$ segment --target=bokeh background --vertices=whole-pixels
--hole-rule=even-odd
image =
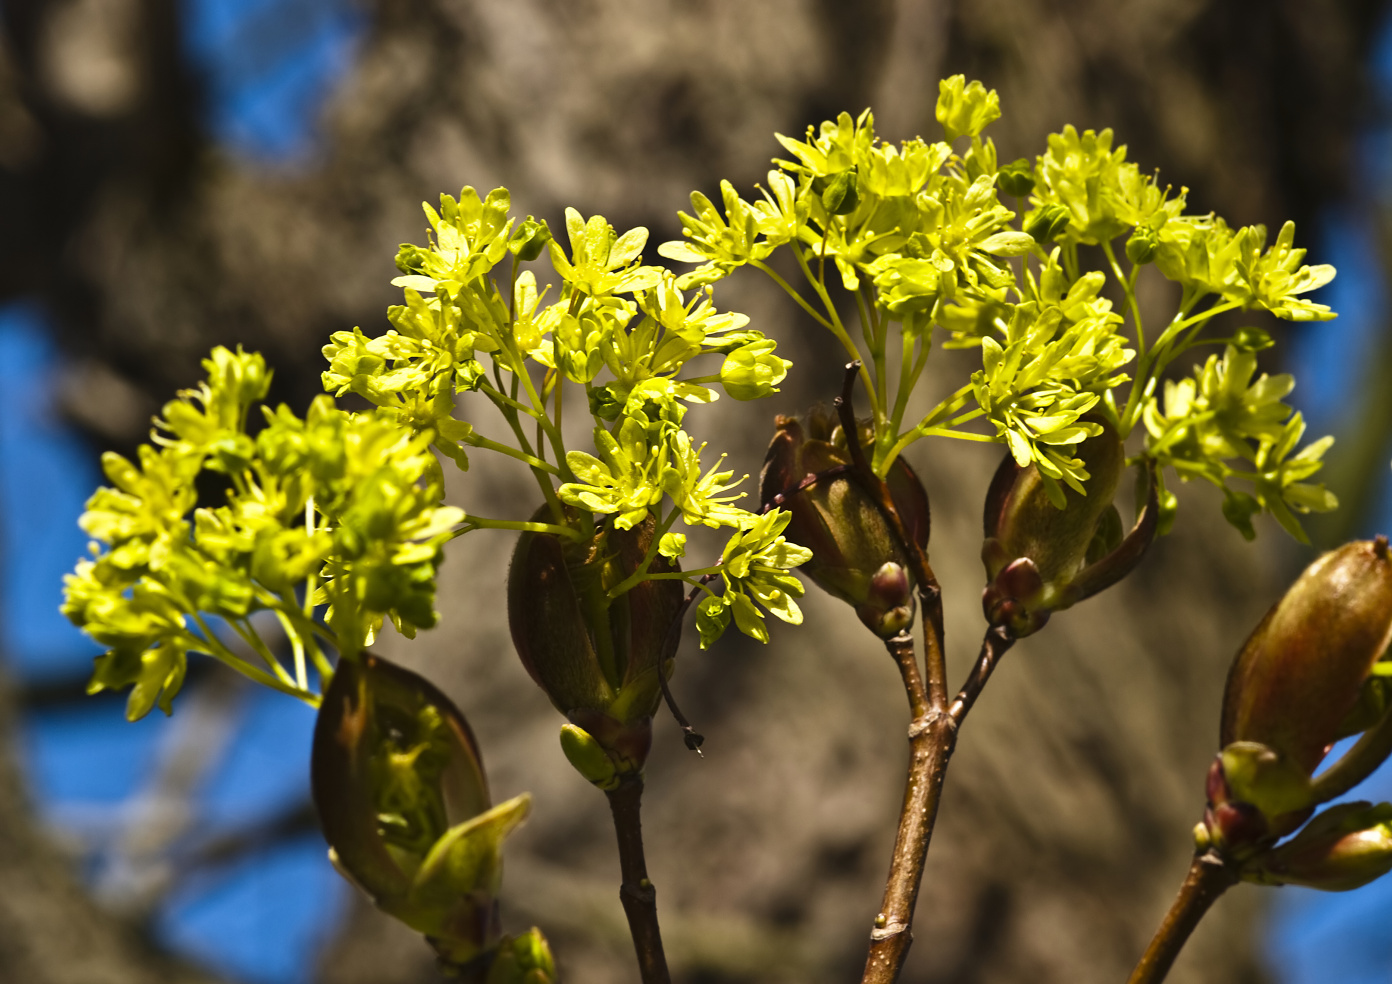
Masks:
[[[1114,128],[1131,155],[1236,224],[1295,219],[1312,259],[1341,269],[1321,299],[1341,312],[1337,322],[1287,329],[1262,368],[1297,373],[1295,399],[1316,432],[1339,435],[1326,471],[1345,508],[1310,527],[1316,548],[1392,527],[1392,357],[1385,241],[1392,196],[1392,29],[1386,3],[1366,0],[244,0],[0,0],[0,979],[41,983],[399,984],[437,980],[427,948],[368,907],[328,867],[307,796],[308,709],[197,666],[172,718],[124,723],[121,696],[83,696],[93,649],[57,615],[61,577],[86,547],[75,522],[104,448],[131,452],[161,401],[199,377],[198,360],[217,342],[259,348],[276,368],[275,397],[301,409],[318,389],[319,347],[333,329],[383,330],[396,244],[424,234],[419,202],[466,185],[511,187],[516,208],[557,223],[567,203],[668,240],[691,188],[713,193],[721,176],[748,190],[778,149],[771,135],[871,105],[886,139],[932,134],[937,78],[962,71],[1000,90],[1006,117],[992,129],[1005,159],[1033,153],[1063,123]],[[1249,545],[1220,521],[1215,498],[1186,487],[1178,527],[1136,576],[1015,648],[967,728],[948,785],[905,982],[1109,982],[1124,978],[1183,875],[1228,660],[1283,583],[1314,555],[1269,526]],[[709,654],[683,649],[676,693],[708,740],[705,761],[685,753],[674,725],[660,722],[647,795],[648,847],[676,977],[684,984],[855,980],[889,854],[905,762],[903,697],[892,666],[839,607],[809,595],[805,629],[777,632],[769,648],[730,639]],[[510,848],[504,920],[545,929],[572,984],[633,981],[605,804],[557,754],[555,714],[515,663],[500,614],[507,536],[478,533],[456,544],[442,572],[442,625],[413,644],[387,638],[385,652],[428,673],[456,698],[480,736],[496,795],[535,792],[535,817]],[[1370,984],[1392,978],[1392,884],[1341,897],[1240,887],[1219,903],[1171,977],[1186,984]],[[918,445],[911,456],[935,503],[933,559],[947,594],[952,678],[961,678],[979,633],[978,515],[995,452]],[[798,364],[782,395],[759,407],[719,405],[704,416],[744,471],[756,472],[774,412],[792,412],[835,393],[839,359],[766,284],[740,277],[720,287],[723,305],[748,313]],[[525,477],[477,461],[450,493],[479,512],[529,512]],[[1392,775],[1380,775],[1365,795],[1392,799]]]

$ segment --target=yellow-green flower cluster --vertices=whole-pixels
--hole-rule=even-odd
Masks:
[[[1337,498],[1323,487],[1305,481],[1320,468],[1322,455],[1334,441],[1328,436],[1295,451],[1306,428],[1302,416],[1280,400],[1295,387],[1291,375],[1262,375],[1254,382],[1256,354],[1229,345],[1222,356],[1213,355],[1187,379],[1165,382],[1163,409],[1155,402],[1146,406],[1147,453],[1163,464],[1172,466],[1183,480],[1199,477],[1221,488],[1225,496],[1223,513],[1249,540],[1255,535],[1251,517],[1266,510],[1299,541],[1308,542],[1294,512],[1328,511],[1337,507]],[[1162,520],[1173,515],[1173,492],[1162,494]],[[1251,485],[1250,494],[1233,487],[1235,479]]]
[[[745,201],[728,182],[720,187],[724,214],[705,195],[692,194],[692,214],[681,213],[683,240],[661,245],[661,255],[697,266],[677,281],[679,286],[714,283],[744,265],[763,270],[863,365],[860,380],[872,409],[874,470],[883,477],[906,446],[925,436],[943,436],[1004,443],[1020,465],[1037,467],[1053,502],[1063,507],[1062,484],[1084,493],[1087,476],[1075,448],[1099,427],[1084,415],[1107,415],[1124,438],[1142,419],[1161,415],[1155,400],[1166,367],[1192,346],[1227,341],[1201,337],[1212,319],[1231,309],[1263,310],[1290,321],[1332,318],[1328,308],[1303,296],[1333,278],[1332,267],[1306,265],[1288,222],[1270,247],[1261,225],[1232,230],[1219,216],[1186,214],[1186,190],[1174,193],[1128,159],[1109,131],[1062,129],[1036,159],[1003,163],[983,129],[1002,114],[998,95],[959,75],[942,82],[936,112],[945,139],[886,144],[877,137],[870,111],[809,127],[803,140],[778,135],[791,159],[778,159],[759,200]],[[911,393],[922,377],[935,327],[943,331],[946,348],[981,348],[981,370],[916,421],[905,419]],[[1136,295],[1138,272],[1149,263],[1182,288],[1178,311],[1163,331],[1146,333]],[[1251,501],[1291,526],[1279,495],[1269,476]],[[770,262],[779,248],[792,253],[805,286],[793,286]],[[1295,494],[1301,508],[1326,508],[1323,492]],[[1280,489],[1306,488],[1285,470]],[[859,319],[859,333],[842,316],[852,306]],[[839,305],[829,293],[837,285],[851,296]],[[1125,311],[1115,311],[1107,295],[1125,297]],[[1224,467],[1216,457],[1202,466],[1215,474]],[[1313,450],[1301,462],[1319,462]]]
[[[710,403],[720,392],[742,401],[774,394],[791,364],[776,355],[776,343],[748,326],[748,317],[716,309],[710,288],[683,284],[666,269],[642,263],[647,229],[615,230],[604,218],[565,211],[567,246],[553,239],[544,223],[509,218],[509,192],[498,188],[483,197],[467,186],[457,199],[443,195],[440,209],[426,208],[433,238],[424,246],[404,245],[396,258],[405,302],[389,311],[393,329],[374,339],[360,331],[336,333],[324,352],[330,363],[323,384],[334,393],[357,392],[416,435],[467,468],[466,447],[490,449],[529,466],[549,507],[540,517],[503,519],[468,516],[467,528],[511,528],[553,533],[577,542],[591,536],[596,523],[628,530],[653,517],[662,529],[655,542],[669,559],[681,555],[685,537],[668,530],[677,517],[689,524],[743,531],[757,520],[752,512],[735,507],[733,472],[700,463],[703,450],[682,427],[688,405]],[[566,448],[561,426],[567,389],[578,390],[594,423],[594,450]],[[480,393],[493,403],[509,433],[484,436],[481,422],[456,419],[456,397],[467,390]],[[544,286],[525,264],[545,253],[556,282]],[[688,364],[708,356],[716,357],[706,372],[692,374]]]
[[[93,539],[93,555],[68,576],[63,612],[110,651],[98,659],[90,690],[133,686],[127,715],[140,718],[158,702],[166,713],[183,680],[189,651],[212,655],[261,682],[313,702],[306,658],[325,676],[330,672],[321,641],[347,653],[365,647],[386,617],[407,634],[434,624],[433,595],[441,544],[464,514],[439,504],[441,491],[425,438],[399,426],[386,412],[349,414],[321,396],[302,420],[284,407],[262,409],[266,425],[252,438],[247,427],[250,408],[264,397],[271,378],[260,356],[218,348],[204,363],[210,378],[165,406],[151,444],[140,447],[137,463],[110,452],[102,460],[110,483],[93,494],[80,523]],[[264,642],[252,619],[263,612],[278,620],[293,646],[293,670]],[[203,472],[221,473],[223,488],[214,502],[199,506],[198,480]]]

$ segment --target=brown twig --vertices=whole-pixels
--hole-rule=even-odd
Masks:
[[[1005,626],[997,626],[988,629],[984,636],[978,658],[967,680],[949,708],[948,715],[960,726],[1004,654],[1017,641]]]
[[[1211,850],[1195,857],[1183,885],[1146,951],[1129,979],[1128,984],[1158,984],[1164,980],[1183,946],[1206,912],[1223,893],[1239,880],[1235,872],[1216,852]]]
[[[655,889],[647,875],[641,828],[640,806],[643,784],[641,774],[631,774],[624,777],[617,788],[607,792],[617,837],[622,877],[620,897],[627,918],[637,957],[643,984],[670,984],[671,979],[666,962],[657,915]]]
[[[904,632],[885,643],[899,668],[913,717],[908,728],[911,758],[892,862],[881,908],[875,920],[861,984],[890,984],[897,980],[912,941],[911,925],[948,762],[955,747],[959,720],[950,715],[948,708],[941,591],[922,546],[909,535],[886,484],[872,470],[861,445],[852,405],[852,396],[859,362],[847,364],[841,394],[834,401],[852,461],[851,477],[871,496],[907,558],[914,578],[923,614],[926,674],[920,673],[911,636]]]
[[[1001,658],[1015,641],[1006,628],[991,628],[986,633],[978,660],[964,687],[948,706],[941,590],[923,548],[908,533],[885,482],[873,472],[861,446],[852,406],[852,396],[859,362],[847,364],[841,393],[834,401],[852,461],[850,475],[875,502],[910,564],[923,614],[926,673],[920,673],[911,636],[905,632],[885,642],[899,667],[912,716],[908,731],[911,757],[891,867],[880,912],[875,920],[861,984],[893,984],[898,978],[912,941],[912,920],[948,764],[955,748],[959,728]]]
[[[912,941],[911,925],[947,765],[956,743],[957,724],[949,715],[932,707],[919,672],[912,635],[904,631],[886,642],[886,647],[898,665],[913,716],[909,727],[910,765],[890,870],[880,911],[875,919],[861,984],[890,984],[897,980]]]

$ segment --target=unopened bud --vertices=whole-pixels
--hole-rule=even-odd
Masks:
[[[776,343],[773,339],[764,339],[740,346],[727,355],[719,373],[721,383],[728,395],[737,400],[748,401],[765,397],[778,392],[777,384],[784,379],[792,363],[774,354]]]
[[[561,726],[560,739],[563,752],[570,763],[584,778],[603,790],[616,789],[620,781],[617,767],[609,754],[597,740],[582,728],[569,723]]]
[[[1136,229],[1125,245],[1125,250],[1127,257],[1133,264],[1140,265],[1148,264],[1153,260],[1159,245],[1159,240],[1155,230],[1147,226],[1143,226]]]
[[[1221,738],[1224,747],[1235,742],[1257,742],[1283,754],[1309,776],[1316,770],[1357,704],[1369,673],[1392,639],[1392,562],[1385,537],[1372,541],[1355,541],[1320,557],[1302,575],[1260,623],[1237,656],[1230,671],[1223,703]]]
[[[1042,245],[1051,243],[1066,231],[1071,220],[1071,214],[1066,206],[1058,204],[1048,204],[1041,207],[1026,218],[1024,231]]]
[[[504,938],[492,961],[484,984],[552,984],[556,979],[556,970],[549,946],[539,929],[534,927],[526,933],[514,938]]]
[[[856,613],[864,624],[882,638],[891,638],[912,625],[915,609],[912,578],[902,566],[893,562],[886,562],[871,578],[865,602],[856,607]]]
[[[1365,801],[1337,805],[1318,815],[1293,838],[1268,853],[1244,870],[1245,879],[1270,884],[1293,884],[1328,891],[1346,891],[1362,887],[1392,870],[1392,804],[1371,805]]]
[[[1035,188],[1034,167],[1027,158],[1021,158],[1001,167],[997,174],[997,185],[1004,194],[1022,198],[1028,195]]]
[[[537,258],[552,238],[549,228],[544,221],[538,221],[529,216],[516,228],[511,237],[508,246],[519,262],[528,262]]]
[[[1081,442],[1075,453],[1087,466],[1086,495],[1061,485],[1064,506],[1060,509],[1035,464],[1021,469],[1007,455],[988,492],[984,523],[986,538],[981,552],[988,579],[982,605],[991,624],[1008,626],[1017,637],[1039,630],[1052,612],[1072,605],[1123,576],[1140,557],[1148,541],[1140,543],[1117,569],[1097,578],[1095,585],[1080,577],[1083,570],[1098,570],[1116,554],[1123,541],[1113,499],[1126,459],[1116,427],[1105,416],[1084,418],[1101,426],[1101,432]]]
[[[821,189],[815,181],[813,190],[819,192],[823,206],[830,215],[845,215],[854,211],[859,202],[857,173],[853,168],[842,171],[823,179]]]

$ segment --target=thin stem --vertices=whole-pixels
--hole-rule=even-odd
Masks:
[[[529,442],[518,416],[519,410],[537,418],[537,433],[536,450],[544,451],[543,429],[541,423],[544,414],[538,415],[511,397],[504,395],[501,391],[499,363],[494,359],[493,368],[500,388],[491,387],[485,382],[480,385],[480,389],[495,405],[508,422],[516,437],[522,454],[531,454],[533,447]],[[559,523],[564,521],[565,513],[547,471],[532,466],[530,470],[553,516]],[[517,389],[517,374],[513,372],[512,389]],[[559,468],[554,473],[560,475]],[[543,460],[539,455],[538,460]]]
[[[750,265],[762,271],[772,279],[811,317],[826,328],[834,333],[836,330],[832,323],[819,312],[794,288],[772,268],[759,260],[751,260]]]
[[[838,312],[825,287],[824,280],[813,276],[803,251],[793,241],[792,246],[794,254],[805,277],[820,299],[829,319],[829,328],[842,344],[848,354],[855,363],[860,374],[872,407],[878,414],[879,406],[875,386],[869,370],[861,360],[859,351],[842,323]]]
[[[655,889],[647,874],[642,838],[640,808],[643,782],[640,774],[624,775],[617,788],[607,792],[616,832],[622,877],[620,897],[627,918],[637,957],[643,984],[670,984],[671,979],[666,962],[657,915]]]
[[[505,406],[540,421],[546,415],[537,411],[511,396],[502,393],[500,389],[484,381],[479,384],[479,391],[483,393],[501,408]],[[517,382],[517,373],[514,371],[514,382]]]
[[[551,475],[560,475],[559,468],[535,456],[507,445],[489,439],[474,431],[462,439],[462,443],[478,448],[494,451],[508,456],[524,463],[535,469]]]
[[[510,521],[467,515],[463,527],[450,533],[450,539],[455,538],[475,529],[492,529],[544,533],[562,537],[579,542],[588,539],[584,534],[569,526],[527,521]]]
[[[279,680],[288,685],[295,686],[295,681],[248,623],[235,619],[227,619],[226,622],[247,645],[261,657],[263,661]]]
[[[920,675],[912,637],[904,631],[884,644],[899,668],[913,717],[909,726],[910,764],[893,854],[882,905],[874,921],[861,984],[893,984],[897,981],[912,942],[911,924],[948,764],[956,743],[957,724],[952,717],[933,707],[929,691]]]
[[[1003,625],[989,628],[984,636],[978,658],[967,680],[949,708],[948,714],[959,727],[971,709],[1005,652],[1011,648],[1016,640]]]
[[[319,696],[285,683],[256,666],[240,658],[225,645],[196,612],[191,617],[202,633],[202,637],[195,635],[195,648],[202,649],[247,677],[272,689],[300,699],[314,707],[318,707],[320,702]]]
[[[1209,851],[1194,858],[1184,883],[1146,951],[1129,979],[1128,984],[1159,984],[1167,975],[1184,944],[1213,903],[1230,887],[1238,881],[1237,873],[1215,852]]]
[[[1104,252],[1114,276],[1118,282],[1123,287],[1131,314],[1136,327],[1138,349],[1145,351],[1145,339],[1143,326],[1134,288],[1139,267],[1133,264],[1131,276],[1127,277],[1123,275],[1119,262],[1112,247],[1110,240],[1104,240],[1103,245]]]

